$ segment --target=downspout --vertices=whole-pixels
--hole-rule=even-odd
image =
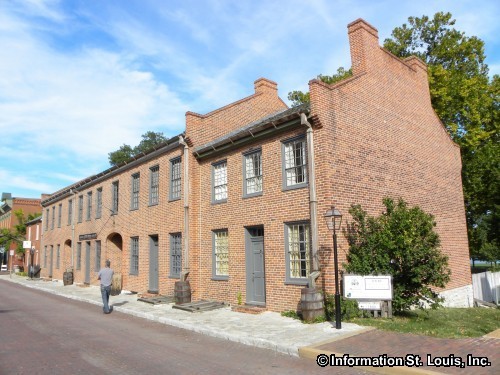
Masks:
[[[74,241],[75,237],[75,217],[77,204],[76,200],[76,196],[78,192],[72,189],[70,189],[70,193],[73,194],[72,205],[72,219],[71,217],[72,225],[72,230],[71,251],[71,267],[70,267],[73,272],[74,269],[74,249],[75,245]]]
[[[181,281],[186,281],[189,273],[189,239],[190,241],[189,232],[189,161],[189,147],[185,140],[183,136],[179,136],[179,143],[184,145],[183,157],[184,171],[183,186],[184,184],[184,242],[183,265],[183,270],[181,273]]]
[[[315,288],[315,279],[320,275],[319,271],[318,252],[318,236],[317,213],[317,205],[315,168],[314,149],[314,143],[312,126],[308,120],[306,114],[302,113],[300,114],[301,124],[307,126],[307,153],[309,176],[309,184],[310,196],[309,200],[311,228],[311,240],[310,267],[309,288]]]

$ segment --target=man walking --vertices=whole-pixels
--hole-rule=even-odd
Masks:
[[[105,268],[101,268],[98,274],[98,280],[100,280],[100,284],[101,292],[103,303],[103,310],[104,314],[108,314],[113,310],[109,306],[109,297],[111,289],[112,280],[114,272],[110,267],[110,260],[106,260],[105,264]]]

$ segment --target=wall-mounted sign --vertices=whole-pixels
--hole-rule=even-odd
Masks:
[[[79,241],[82,241],[95,239],[97,238],[97,234],[95,233],[91,233],[87,234],[79,235]]]
[[[391,275],[377,276],[344,275],[344,295],[346,298],[357,299],[367,299],[388,300],[392,300],[392,279]]]
[[[30,249],[31,247],[31,241],[23,241],[23,248],[26,249]]]

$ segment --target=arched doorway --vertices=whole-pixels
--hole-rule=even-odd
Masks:
[[[122,273],[123,240],[121,235],[118,233],[112,233],[107,236],[106,242],[106,259],[109,259],[111,262],[111,267],[117,272]]]
[[[68,268],[72,268],[72,243],[71,239],[67,239],[64,243],[63,250],[62,265],[63,271],[67,271]]]

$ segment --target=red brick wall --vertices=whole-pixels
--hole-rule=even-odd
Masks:
[[[54,246],[54,257],[53,278],[62,279],[65,270],[71,267],[71,254],[72,226],[68,224],[68,200],[73,199],[73,208],[75,225],[74,242],[74,281],[83,284],[85,276],[85,261],[86,241],[81,241],[82,245],[81,270],[76,270],[76,252],[80,234],[97,233],[97,240],[101,240],[101,266],[108,257],[116,274],[121,272],[124,289],[139,292],[147,292],[149,284],[149,235],[158,235],[159,243],[159,286],[161,294],[173,294],[175,279],[169,277],[170,233],[183,232],[183,205],[182,200],[169,201],[170,171],[170,159],[183,155],[181,146],[169,152],[100,182],[87,187],[71,197],[67,197],[62,200],[63,206],[62,223],[61,228],[57,228],[57,215],[55,229],[46,231],[44,226],[43,246]],[[159,164],[160,191],[159,205],[149,206],[149,190],[150,168]],[[139,236],[139,275],[130,275],[130,237]],[[130,210],[131,194],[131,175],[140,172],[139,210]],[[113,181],[119,181],[119,210],[117,215],[111,215],[112,199],[112,186]],[[95,258],[95,239],[92,239],[90,256],[91,284],[98,284],[97,274],[94,270]],[[102,217],[95,220],[95,214],[97,189],[102,187],[103,191]],[[87,203],[87,194],[91,190],[93,200],[91,221],[86,221]],[[83,214],[83,221],[78,224],[78,199],[79,195],[84,195]],[[61,264],[59,269],[55,268],[57,243],[61,245]],[[121,252],[111,240],[116,234],[122,237]],[[56,216],[58,206],[61,201],[56,202],[44,208],[44,215],[47,208],[52,212],[52,206],[56,205]],[[42,276],[48,276],[48,267],[42,269]],[[44,248],[40,264],[44,264]]]
[[[451,140],[431,106],[425,65],[415,57],[403,62],[378,46],[376,31],[361,20],[350,25],[349,30],[354,77],[331,87],[315,80],[310,82],[312,115],[318,115],[323,128],[315,132],[318,182],[319,213],[324,213],[333,202],[344,215],[344,223],[349,222],[348,210],[351,204],[360,204],[372,215],[379,215],[383,211],[382,197],[403,198],[411,205],[418,205],[425,211],[434,215],[441,240],[442,251],[449,256],[449,264],[452,271],[452,278],[446,289],[463,286],[471,283],[467,237],[461,178],[460,149]],[[326,289],[331,292],[334,288],[331,236],[320,219],[320,246],[324,255],[323,266],[326,272]],[[340,235],[339,256],[343,262],[349,247],[344,237]]]

